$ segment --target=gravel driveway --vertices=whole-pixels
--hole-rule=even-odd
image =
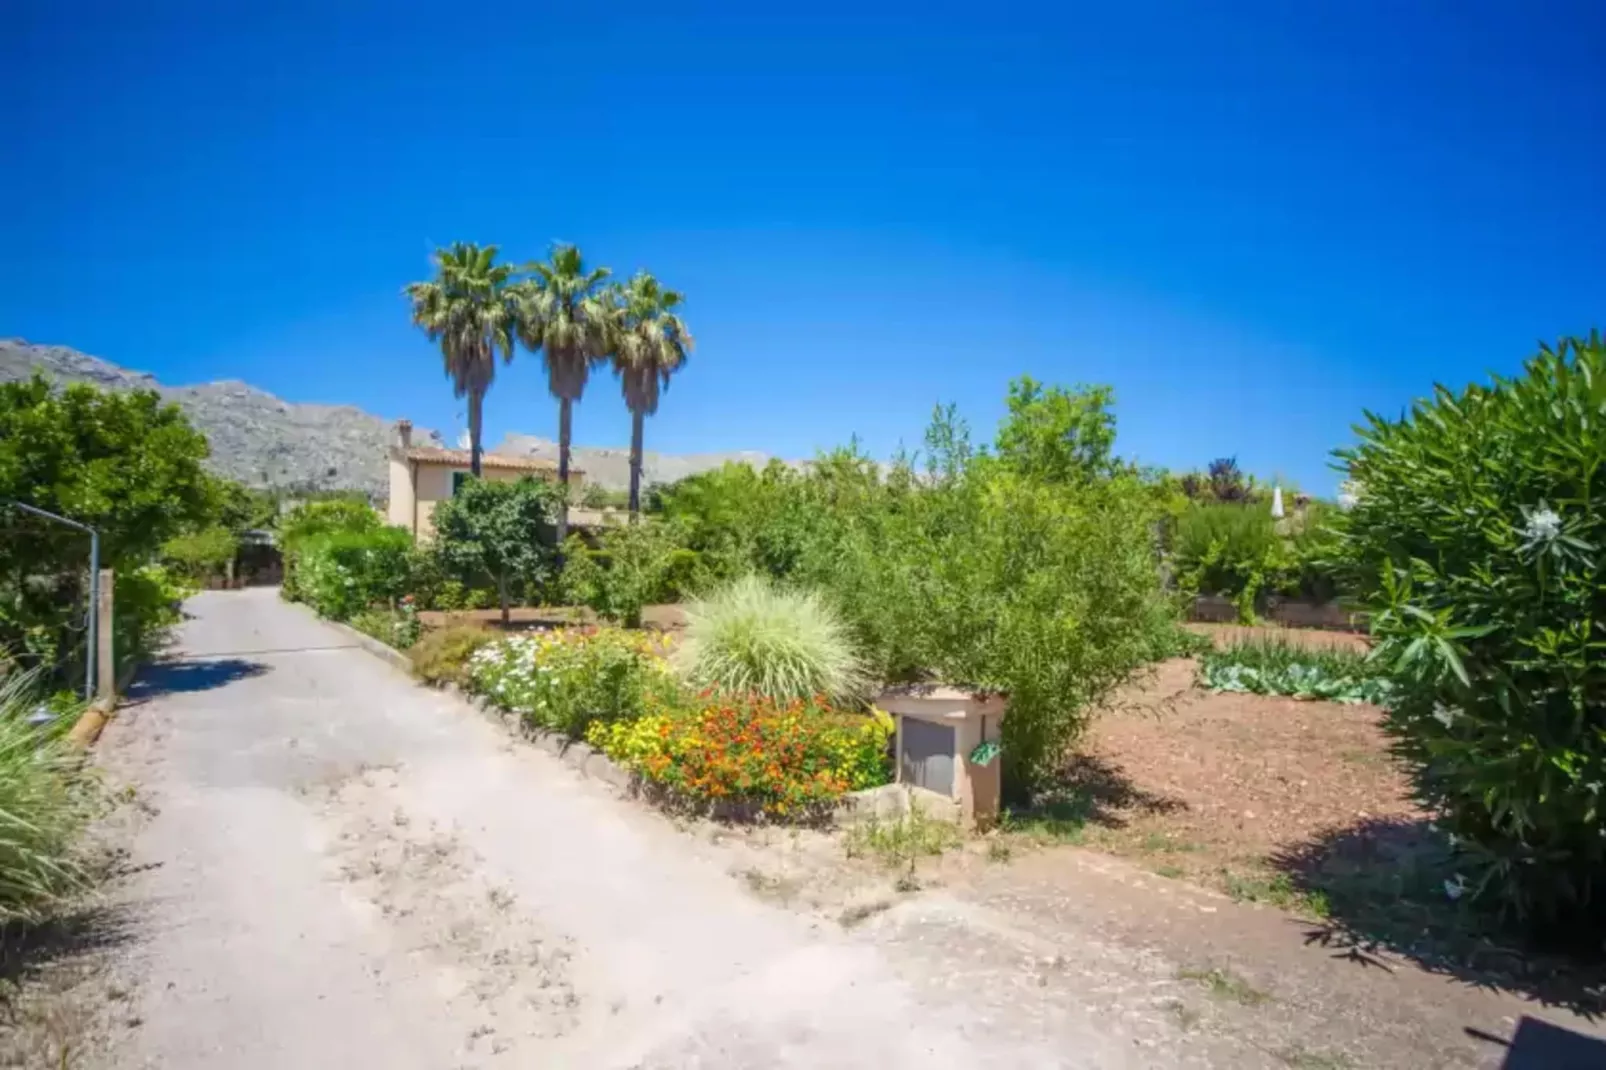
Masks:
[[[689,831],[516,739],[457,698],[423,688],[267,589],[197,595],[173,659],[147,674],[102,739],[99,759],[114,786],[132,785],[131,870],[115,893],[135,938],[118,949],[101,990],[118,1002],[111,1036],[78,1045],[78,1065],[185,1070],[528,1067],[753,1068],[1357,1067],[1496,1066],[1516,1022],[1539,1008],[1504,994],[1479,992],[1404,966],[1357,966],[1301,939],[1289,920],[1083,852],[1047,854],[1001,866],[964,852],[946,885],[883,900],[848,927],[839,910],[775,895],[777,849],[707,829]],[[816,868],[830,879],[842,852],[823,838]]]

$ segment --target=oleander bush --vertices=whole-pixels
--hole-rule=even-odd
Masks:
[[[1368,414],[1357,445],[1337,454],[1348,469],[1358,500],[1339,520],[1335,551],[1370,614],[1374,639],[1396,685],[1387,722],[1413,771],[1416,793],[1458,845],[1464,893],[1532,923],[1597,928],[1606,925],[1606,480],[1606,342],[1596,333],[1541,349],[1518,376],[1456,391],[1441,387],[1397,420]]]

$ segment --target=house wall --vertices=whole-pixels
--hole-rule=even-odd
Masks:
[[[389,459],[389,499],[387,513],[388,524],[404,527],[411,531],[414,523],[415,495],[411,477],[410,463],[403,457],[392,453]]]
[[[437,503],[452,496],[454,473],[469,473],[469,467],[422,463],[417,463],[416,468],[417,522],[416,539],[422,542],[434,536],[432,514]],[[482,478],[493,481],[512,482],[525,475],[534,475],[540,478],[546,478],[545,474],[523,470],[487,467],[482,469]]]

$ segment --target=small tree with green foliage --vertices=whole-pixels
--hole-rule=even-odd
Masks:
[[[559,486],[526,476],[514,482],[467,479],[452,498],[438,504],[433,514],[437,551],[446,567],[467,581],[482,578],[495,585],[504,623],[509,619],[510,591],[515,586],[526,592],[539,589],[551,576],[555,553],[555,519],[563,497]]]
[[[161,548],[161,558],[181,576],[192,583],[204,583],[207,579],[224,574],[237,553],[239,540],[228,528],[218,524],[170,538]]]
[[[1370,612],[1378,656],[1390,666],[1399,689],[1388,722],[1414,772],[1416,792],[1460,845],[1461,877],[1468,894],[1534,922],[1606,925],[1606,559],[1606,345],[1598,333],[1542,350],[1517,378],[1455,392],[1441,387],[1397,421],[1368,414],[1357,445],[1338,454],[1359,486],[1359,501],[1340,519],[1336,552]]]
[[[0,648],[13,650],[25,663],[45,665],[57,685],[79,677],[84,647],[77,626],[87,605],[88,537],[4,504],[12,499],[90,525],[100,532],[101,564],[125,575],[153,560],[164,541],[209,522],[213,505],[210,480],[202,468],[209,446],[176,406],[163,403],[155,391],[108,392],[80,384],[57,389],[38,375],[29,380],[0,384]],[[157,623],[125,618],[136,634],[152,634]]]
[[[579,536],[571,536],[565,548],[563,586],[571,600],[594,610],[601,617],[631,627],[640,627],[644,606],[677,598],[680,587],[695,566],[696,555],[684,547],[682,532],[673,524],[645,518],[638,523],[606,529],[599,539],[599,547],[591,550]]]

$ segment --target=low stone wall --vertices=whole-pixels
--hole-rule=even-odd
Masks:
[[[1336,602],[1316,603],[1271,597],[1257,611],[1263,621],[1286,627],[1364,633],[1368,630],[1367,614],[1351,611]],[[1231,624],[1238,621],[1238,610],[1231,600],[1220,596],[1198,596],[1189,615],[1190,621]]]

